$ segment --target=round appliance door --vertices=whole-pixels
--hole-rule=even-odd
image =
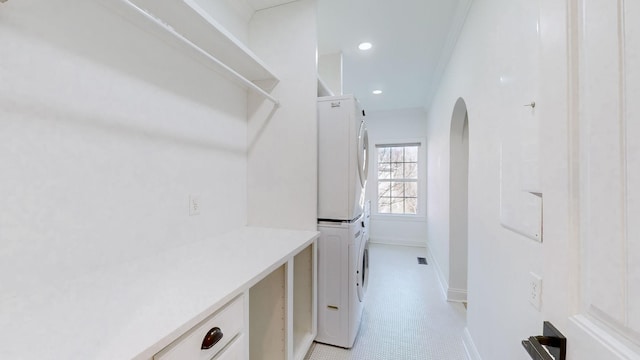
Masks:
[[[358,168],[359,176],[362,187],[365,187],[367,179],[368,173],[368,137],[368,133],[364,121],[362,121],[359,128],[358,137]]]
[[[369,241],[365,241],[363,237],[360,250],[357,271],[358,280],[357,281],[357,292],[359,301],[363,303],[365,296],[368,283],[369,267],[369,256],[368,252],[369,248]]]

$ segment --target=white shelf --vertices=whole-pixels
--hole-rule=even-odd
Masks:
[[[280,81],[265,63],[192,0],[101,0],[105,6],[115,11],[142,29],[151,33],[162,40],[172,45],[181,47],[191,55],[204,60],[214,67],[223,69],[235,77],[248,88],[262,94],[274,103],[279,103],[268,93]]]
[[[312,245],[299,253],[294,257],[293,286],[293,352],[295,360],[303,360],[317,334],[316,315],[317,284],[316,261],[316,248]]]

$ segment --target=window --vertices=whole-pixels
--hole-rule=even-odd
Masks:
[[[399,214],[414,215],[418,214],[418,165],[419,143],[412,143],[408,144],[398,144],[376,145],[377,150],[378,174],[377,172],[378,194],[378,213],[383,214]]]

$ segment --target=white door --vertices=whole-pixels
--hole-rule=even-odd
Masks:
[[[573,175],[570,181],[573,195],[569,208],[573,221],[569,232],[573,234],[566,253],[558,253],[548,258],[553,262],[567,264],[567,299],[564,330],[568,345],[567,359],[587,360],[640,359],[640,0],[575,0],[571,16],[574,21],[573,58],[574,79],[572,100],[577,100],[570,124],[571,152],[569,157]],[[557,309],[546,312],[552,317]]]

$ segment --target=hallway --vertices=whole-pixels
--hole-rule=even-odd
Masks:
[[[461,304],[446,302],[439,286],[435,267],[428,259],[429,265],[419,265],[416,257],[426,257],[426,249],[423,248],[370,244],[370,268],[367,298],[360,330],[353,348],[349,350],[315,343],[305,360],[423,360],[427,359],[442,360],[467,360],[463,342],[463,332],[465,325],[465,310]]]

